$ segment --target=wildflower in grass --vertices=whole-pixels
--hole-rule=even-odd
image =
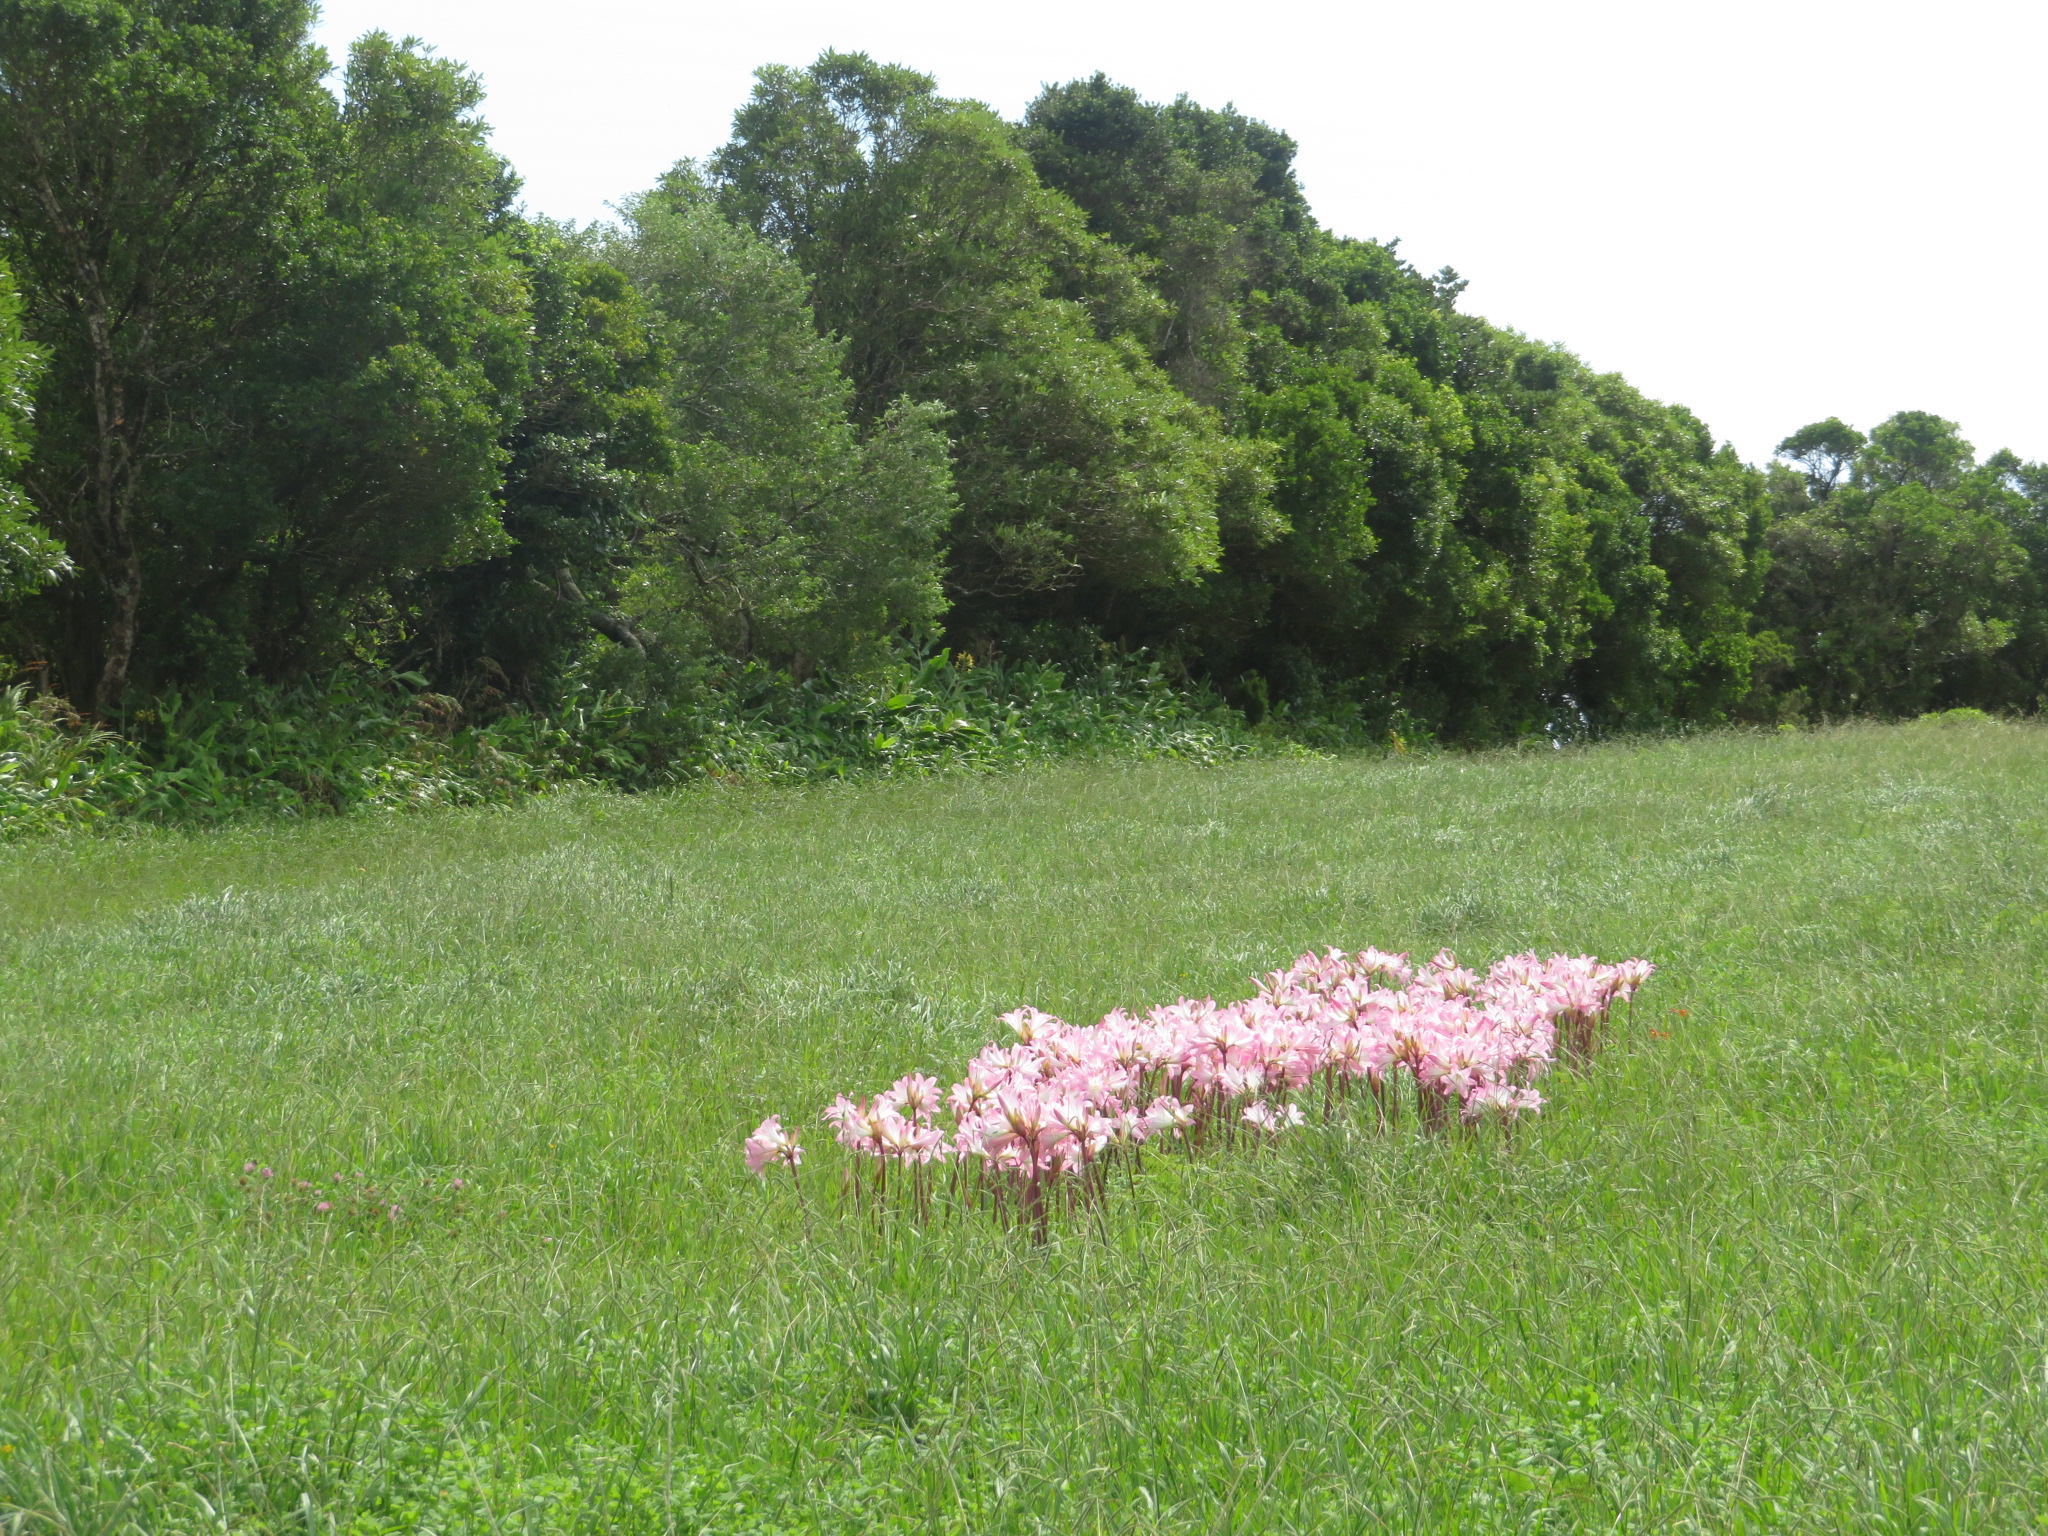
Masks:
[[[1010,1026],[1016,1034],[1020,1043],[1030,1045],[1047,1036],[1057,1027],[1062,1027],[1059,1020],[1034,1008],[1023,1007],[1002,1016],[1002,1022]]]
[[[963,1122],[978,1115],[994,1096],[1000,1081],[995,1069],[978,1060],[968,1062],[964,1079],[949,1090],[948,1101],[957,1119]]]
[[[1543,1100],[1534,1090],[1502,1084],[1493,1084],[1479,1088],[1463,1100],[1460,1113],[1466,1124],[1474,1124],[1491,1115],[1509,1125],[1522,1114],[1539,1112]]]
[[[1195,1123],[1195,1112],[1191,1105],[1167,1095],[1162,1095],[1155,1098],[1147,1110],[1144,1119],[1149,1137],[1169,1136],[1182,1137]]]
[[[1035,1171],[1041,1166],[1064,1135],[1035,1093],[1023,1088],[998,1094],[984,1139],[984,1148],[994,1158]]]
[[[944,1136],[937,1129],[892,1113],[885,1113],[878,1120],[878,1143],[881,1154],[895,1158],[903,1164],[925,1163],[944,1156]]]
[[[246,1171],[238,1181],[248,1199],[250,1217],[266,1226],[295,1219],[320,1220],[334,1232],[392,1231],[404,1223],[409,1229],[429,1220],[457,1221],[468,1212],[462,1196],[470,1181],[459,1178],[449,1180],[423,1172],[381,1187],[366,1175],[348,1176],[338,1172],[323,1182],[286,1175],[250,1162],[243,1166],[258,1175],[253,1184]]]
[[[984,1047],[942,1099],[936,1079],[913,1072],[867,1102],[840,1094],[824,1115],[854,1159],[848,1178],[857,1197],[871,1186],[878,1209],[901,1196],[921,1215],[930,1209],[933,1164],[951,1164],[956,1188],[1019,1214],[1042,1238],[1052,1209],[1095,1205],[1105,1197],[1107,1165],[1124,1159],[1134,1171],[1148,1141],[1195,1152],[1304,1127],[1312,1104],[1326,1121],[1356,1097],[1370,1096],[1373,1121],[1384,1128],[1399,1119],[1402,1098],[1412,1097],[1419,1123],[1429,1129],[1496,1127],[1505,1138],[1520,1117],[1540,1112],[1544,1100],[1534,1087],[1558,1058],[1581,1063],[1593,1057],[1612,1007],[1633,997],[1654,970],[1641,959],[1610,966],[1587,956],[1520,954],[1498,959],[1482,976],[1442,949],[1419,969],[1403,954],[1332,949],[1266,975],[1255,996],[1235,1005],[1183,998],[1135,1018],[1119,1009],[1082,1028],[1028,1006],[1003,1015],[1015,1042]],[[758,1172],[775,1158],[780,1125],[772,1116],[748,1143],[749,1164]],[[950,1138],[934,1123],[943,1103],[954,1119]]]
[[[835,1127],[836,1137],[841,1144],[855,1150],[876,1153],[880,1150],[883,1104],[879,1097],[871,1102],[853,1100],[841,1094],[825,1112],[825,1119]]]
[[[803,1160],[798,1142],[781,1128],[779,1116],[769,1115],[745,1143],[745,1156],[750,1171],[765,1177],[765,1169],[772,1164],[783,1164],[795,1169]]]
[[[1615,978],[1614,995],[1617,1001],[1631,1001],[1634,994],[1648,978],[1654,968],[1648,961],[1640,959],[1629,959],[1621,962],[1614,967]]]
[[[914,1073],[901,1079],[891,1088],[890,1100],[897,1113],[909,1119],[927,1119],[937,1113],[940,1105],[938,1082],[933,1077]]]
[[[1368,947],[1353,957],[1352,968],[1355,972],[1376,979],[1383,985],[1398,987],[1406,986],[1412,978],[1413,973],[1406,954],[1388,954]],[[1339,952],[1332,950],[1331,955],[1341,960]]]

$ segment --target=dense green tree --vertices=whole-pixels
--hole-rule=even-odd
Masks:
[[[1773,562],[1763,603],[1764,618],[1791,648],[1794,703],[1805,710],[1836,717],[1859,713],[1899,716],[1939,707],[1988,702],[1982,691],[2019,630],[2031,562],[2015,524],[2024,518],[2028,501],[2012,484],[2015,467],[2008,459],[1980,469],[1953,424],[1924,412],[1902,412],[1874,430],[1852,464],[1849,485],[1817,486],[1810,505],[1778,520],[1769,533]],[[1786,440],[1788,455],[1819,428],[1808,428]]]
[[[1288,692],[1336,690],[1390,701],[1461,740],[1497,739],[1562,723],[1613,725],[1667,715],[1724,719],[1750,692],[1759,655],[1750,627],[1764,517],[1761,483],[1685,413],[1647,400],[1614,377],[1594,375],[1570,357],[1474,323],[1458,336],[1462,390],[1429,381],[1415,359],[1391,350],[1374,363],[1322,364],[1253,398],[1251,422],[1281,445],[1287,466],[1315,465],[1313,476],[1282,475],[1287,534],[1269,546],[1234,550],[1230,568],[1271,590],[1245,659]]]
[[[289,678],[353,654],[371,658],[402,642],[417,620],[396,599],[419,574],[501,552],[509,543],[500,518],[508,438],[531,380],[530,293],[506,206],[515,184],[484,142],[476,77],[420,47],[372,32],[351,49],[340,106],[315,137],[319,200],[306,214],[266,325],[232,353],[195,394],[173,461],[151,502],[180,570],[179,592],[206,596],[167,615],[155,635],[164,666],[176,677],[225,660],[271,679]]]
[[[1910,411],[1898,413],[1872,431],[1869,441],[1855,460],[1856,479],[1863,485],[1893,487],[1914,483],[1936,492],[1952,491],[1976,466],[1974,451],[1955,424],[1928,412]]]
[[[983,106],[939,97],[929,78],[857,55],[827,54],[808,70],[765,68],[710,169],[723,207],[788,252],[807,275],[820,327],[843,338],[858,411],[872,421],[905,397],[945,408],[960,508],[949,538],[947,581],[956,626],[971,628],[1077,611],[1116,592],[1185,584],[1218,564],[1220,517],[1261,497],[1261,456],[1232,442],[1212,411],[1181,393],[1150,356],[1168,311],[1145,287],[1131,258],[1089,234],[1074,204],[1043,187],[1008,126]]]
[[[41,358],[22,336],[19,321],[20,300],[6,265],[0,262],[0,604],[18,598],[55,581],[70,568],[63,547],[38,524],[17,478],[28,450],[34,382],[41,369]]]
[[[121,701],[142,623],[148,522],[137,505],[180,395],[271,310],[288,227],[307,182],[307,128],[327,103],[318,83],[326,62],[306,39],[313,7],[302,0],[6,0],[0,7],[0,233],[28,299],[28,332],[49,356],[32,489],[47,516],[84,568],[91,606],[71,605],[73,681],[86,683],[103,709]]]
[[[654,334],[655,318],[619,268],[594,256],[588,241],[547,223],[514,220],[505,233],[529,296],[529,355],[516,420],[502,441],[506,457],[498,501],[505,545],[482,558],[428,573],[415,582],[401,605],[416,611],[408,646],[398,658],[442,677],[466,680],[470,692],[496,689],[528,701],[545,698],[593,633],[644,654],[644,639],[617,607],[618,588],[646,529],[643,488],[677,467],[663,391],[668,359]]]
[[[1146,277],[1168,306],[1168,319],[1155,336],[1153,354],[1189,396],[1230,412],[1242,389],[1251,337],[1243,309],[1250,291],[1280,289],[1297,265],[1300,237],[1312,224],[1291,167],[1295,146],[1285,135],[1230,110],[1209,112],[1183,97],[1168,107],[1155,106],[1099,74],[1088,80],[1049,87],[1028,107],[1019,137],[1042,181],[1080,206],[1091,228],[1140,258]]]
[[[2013,640],[1999,651],[1977,679],[1978,696],[1971,701],[1982,706],[2039,712],[2048,708],[2048,464],[2023,462],[2008,451],[1993,454],[1977,472],[2001,518],[2027,561],[2020,577]]]
[[[634,280],[653,315],[665,372],[663,391],[677,448],[673,468],[642,487],[649,536],[629,594],[634,609],[673,646],[769,660],[803,672],[813,664],[857,665],[876,656],[896,633],[926,626],[941,611],[940,543],[953,510],[946,437],[938,428],[941,408],[902,399],[856,421],[854,386],[840,368],[843,349],[814,326],[803,273],[766,239],[723,218],[695,171],[685,164],[625,208],[625,224],[606,252]]]
[[[1424,278],[1387,245],[1335,237],[1317,228],[1291,172],[1292,142],[1266,126],[1185,100],[1157,106],[1101,77],[1047,89],[1027,112],[1020,135],[1042,177],[1085,209],[1091,228],[1131,250],[1172,311],[1155,352],[1187,389],[1220,401],[1236,428],[1278,455],[1277,519],[1252,520],[1226,539],[1223,567],[1192,600],[1126,609],[1128,638],[1167,639],[1256,696],[1312,701],[1332,692],[1400,707],[1468,740],[1511,735],[1563,719],[1614,723],[1672,712],[1721,719],[1747,696],[1768,645],[1749,633],[1766,505],[1761,480],[1715,446],[1695,419],[1455,309],[1463,282],[1450,270]]]
[[[1778,456],[1798,464],[1804,470],[1810,495],[1813,500],[1823,500],[1845,476],[1869,440],[1863,434],[1835,417],[1802,428],[1778,444],[1775,450]]]
[[[1379,692],[1396,685],[1417,651],[1445,638],[1441,621],[1458,622],[1440,600],[1452,575],[1445,558],[1454,530],[1462,455],[1470,444],[1470,428],[1455,394],[1423,378],[1409,360],[1388,352],[1365,366],[1320,362],[1311,356],[1246,403],[1247,427],[1279,452],[1277,508],[1286,530],[1270,543],[1241,542],[1234,547],[1238,572],[1267,589],[1263,632],[1252,659],[1295,693],[1304,668]]]
[[[22,287],[18,305],[0,266],[0,604],[10,653],[50,658],[59,684],[114,711],[126,692],[289,679],[347,660],[420,668],[463,690],[538,703],[588,657],[752,658],[794,671],[860,667],[935,624],[977,650],[1151,646],[1254,706],[1333,712],[1470,741],[1665,721],[2040,705],[2048,688],[2048,470],[2000,453],[1980,464],[1951,422],[1906,411],[1864,435],[1834,417],[1789,435],[1768,475],[1741,464],[1692,414],[1459,309],[1463,280],[1316,225],[1283,133],[1227,108],[1149,101],[1099,75],[1046,89],[1016,124],[858,53],[760,72],[727,144],[701,169],[681,164],[611,227],[577,233],[515,211],[516,179],[488,146],[476,78],[418,44],[371,33],[353,48],[336,100],[302,0],[0,0],[0,252]]]
[[[526,380],[528,292],[504,229],[513,182],[484,144],[475,77],[419,47],[372,33],[352,50],[340,103],[318,84],[325,59],[305,41],[306,11],[187,4],[81,10],[53,1],[10,11],[9,53],[59,80],[15,68],[41,91],[12,103],[14,132],[31,137],[62,125],[66,154],[45,153],[33,182],[57,211],[42,223],[8,204],[7,236],[30,255],[31,329],[56,360],[43,386],[32,485],[73,547],[88,550],[97,580],[69,583],[17,614],[17,630],[48,650],[65,685],[113,707],[132,673],[145,689],[195,683],[234,688],[250,673],[274,679],[390,649],[415,621],[398,600],[420,573],[504,547],[498,500],[506,434]],[[95,91],[119,96],[110,126],[81,112]],[[80,257],[67,220],[99,233]]]
[[[1594,525],[1596,582],[1584,601],[1592,623],[1586,660],[1574,669],[1571,691],[1576,701],[1608,724],[1638,724],[1664,717],[1715,723],[1741,711],[1778,650],[1755,630],[1752,614],[1769,561],[1763,547],[1770,514],[1765,482],[1686,409],[1649,400],[1613,374],[1584,383],[1598,416],[1576,462],[1579,483],[1600,489]]]

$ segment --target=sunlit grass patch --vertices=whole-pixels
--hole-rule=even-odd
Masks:
[[[1066,767],[971,779],[631,798],[601,794],[412,818],[13,848],[0,895],[0,1445],[0,1498],[67,1530],[458,1529],[455,1499],[486,1500],[500,1529],[1077,1530],[2025,1530],[2048,1519],[2048,1229],[2039,1217],[2048,1181],[2048,739],[2032,728],[1965,722],[1426,760]],[[1512,1145],[1354,1128],[1286,1140],[1254,1159],[1163,1163],[1095,1221],[1055,1226],[1042,1246],[984,1223],[843,1222],[758,1185],[736,1150],[764,1115],[965,1060],[1020,1001],[1074,1019],[1178,996],[1244,996],[1278,957],[1368,941],[1413,952],[1642,954],[1660,970],[1590,1075],[1554,1074]],[[260,1216],[239,1181],[249,1160],[282,1178],[475,1191],[460,1217],[383,1224]]]

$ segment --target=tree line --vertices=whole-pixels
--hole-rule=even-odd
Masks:
[[[477,78],[416,41],[366,35],[332,72],[304,0],[0,0],[0,652],[9,667],[112,718],[168,690],[222,694],[358,666],[416,674],[456,697],[541,709],[591,679],[659,700],[737,661],[844,676],[917,641],[982,656],[1081,662],[1140,649],[1261,713],[1395,719],[1473,743],[1549,730],[2038,706],[2048,685],[2048,467],[1975,452],[1949,421],[1909,410],[1863,434],[1834,419],[1793,432],[1769,467],[1747,466],[1691,413],[1460,309],[1456,272],[1419,273],[1392,244],[1332,234],[1309,211],[1286,134],[1227,108],[1149,101],[1101,76],[1047,88],[1016,122],[858,53],[761,70],[724,146],[625,202],[615,223],[575,229],[523,211],[515,173],[488,145]]]

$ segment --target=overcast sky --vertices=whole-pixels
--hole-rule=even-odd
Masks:
[[[1620,372],[1651,395],[1687,404],[1753,462],[1798,425],[1835,414],[1865,429],[1899,409],[1929,409],[1959,421],[1974,444],[2048,460],[2048,307],[2042,246],[2048,227],[2048,95],[2040,82],[2048,9],[2038,0],[1481,0],[1332,4],[1053,0],[999,6],[912,0],[645,3],[631,0],[328,0],[320,36],[337,58],[365,30],[417,36],[482,73],[497,146],[524,176],[529,207],[559,218],[592,221],[677,159],[714,150],[760,63],[805,64],[826,47],[863,51],[934,74],[945,93],[981,99],[1014,118],[1043,84],[1102,71],[1153,98],[1235,104],[1296,138],[1301,177],[1319,219],[1338,233],[1391,240],[1425,272],[1450,264],[1470,280],[1462,307]]]

